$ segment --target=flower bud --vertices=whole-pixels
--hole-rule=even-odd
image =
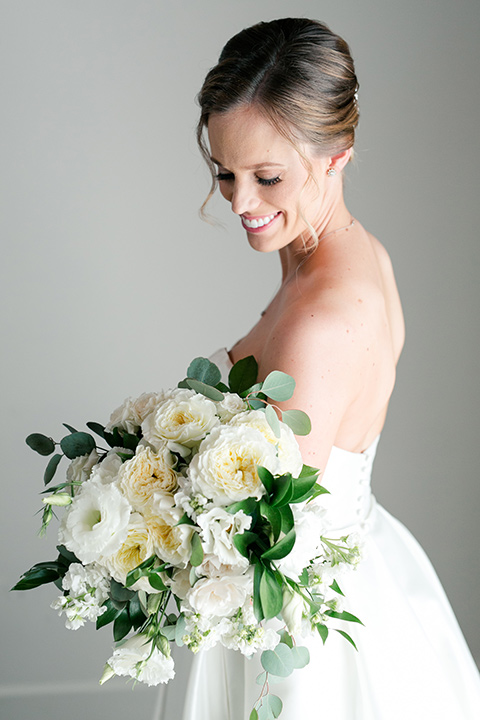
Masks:
[[[42,499],[42,502],[47,505],[63,506],[67,506],[72,503],[72,497],[66,493],[55,493],[51,495]]]

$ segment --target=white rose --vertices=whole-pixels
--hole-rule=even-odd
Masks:
[[[219,507],[215,507],[197,517],[197,523],[202,529],[203,547],[205,552],[217,556],[220,562],[225,565],[238,566],[240,570],[245,570],[248,565],[248,560],[240,554],[233,544],[234,534],[241,534],[251,526],[252,518],[242,511],[232,514]]]
[[[153,542],[146,523],[141,514],[135,512],[131,514],[127,530],[127,536],[117,552],[107,557],[103,558],[102,563],[107,569],[115,580],[125,586],[126,577],[128,573],[153,554]],[[137,590],[142,589],[149,592],[153,592],[147,578],[141,578],[132,589]]]
[[[119,473],[119,486],[134,509],[141,511],[153,497],[154,493],[159,491],[173,493],[177,487],[177,475],[172,468],[174,461],[170,451],[166,449],[156,453],[148,447],[139,446],[134,457],[123,464]]]
[[[200,579],[187,594],[186,599],[192,609],[201,615],[213,617],[223,617],[230,616],[242,606],[246,598],[253,590],[253,583],[250,574],[246,575],[226,576],[219,578]]]
[[[90,454],[77,457],[72,460],[69,465],[66,472],[66,477],[68,482],[79,483],[85,482],[90,476],[92,469],[98,461],[99,456],[95,448],[90,453]]]
[[[261,432],[268,442],[277,447],[277,451],[279,463],[278,470],[278,474],[291,473],[294,477],[298,477],[303,467],[303,463],[298,443],[292,430],[284,423],[280,421],[280,438],[277,438],[268,424],[265,413],[261,410],[254,410],[236,415],[230,422],[231,425],[246,425],[254,428]]]
[[[303,620],[308,616],[309,610],[308,606],[304,599],[297,593],[287,589],[283,592],[283,599],[282,616],[290,633],[294,635],[300,635],[308,629],[308,624]]]
[[[101,556],[112,554],[118,550],[126,537],[131,508],[128,502],[114,485],[102,485],[88,481],[82,487],[80,492],[74,499],[63,519],[59,529],[59,540],[84,563],[96,562]]]
[[[156,407],[164,398],[164,393],[143,393],[138,399],[126,398],[122,404],[112,412],[109,422],[105,428],[109,433],[116,427],[131,434],[136,434],[145,419]]]
[[[190,559],[191,549],[192,526],[185,524],[177,525],[183,514],[182,509],[175,506],[173,496],[161,493],[156,493],[153,500],[148,506],[144,516],[152,541],[154,550],[161,560],[184,568]]]
[[[246,402],[240,396],[235,393],[227,393],[224,394],[224,398],[216,403],[217,413],[219,416],[222,423],[228,423],[233,417],[239,413],[245,412],[247,408]]]
[[[168,682],[175,675],[173,658],[164,656],[157,648],[152,648],[152,644],[144,635],[137,635],[127,640],[121,647],[114,650],[113,655],[107,662],[117,676],[129,676],[145,683],[150,686]]]
[[[220,505],[225,505],[251,497],[260,498],[264,492],[264,488],[258,476],[257,465],[266,466],[273,474],[278,470],[278,464],[274,446],[256,429],[243,425],[234,426],[223,425],[214,429],[200,445],[198,453],[190,463],[188,470],[194,492],[199,492]]]
[[[176,389],[159,405],[157,409],[148,416],[142,425],[143,434],[153,447],[157,449],[163,446],[166,440],[170,448],[179,445],[191,448],[198,444],[212,428],[219,424],[215,403],[190,389]]]
[[[111,450],[102,461],[93,468],[90,478],[90,483],[97,483],[103,485],[108,485],[116,480],[120,469],[122,465],[122,460],[115,450]]]
[[[324,528],[322,515],[323,511],[307,505],[292,505],[295,527],[295,543],[290,553],[285,557],[275,562],[282,572],[297,581],[303,569],[307,567],[311,562],[323,552],[321,542],[321,538]]]

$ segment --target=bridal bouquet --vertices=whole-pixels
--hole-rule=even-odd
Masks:
[[[66,425],[68,432],[58,443],[38,432],[27,437],[27,445],[42,455],[50,457],[44,476],[42,535],[59,507],[65,510],[58,530],[58,559],[35,564],[12,589],[24,591],[52,581],[62,592],[52,607],[65,616],[67,628],[76,629],[92,620],[98,629],[112,622],[116,645],[100,679],[102,683],[114,675],[126,675],[151,685],[168,682],[175,674],[170,644],[185,645],[194,652],[220,643],[249,657],[260,650],[264,672],[256,679],[262,690],[250,718],[268,720],[281,714],[281,699],[269,693],[269,682],[286,676],[309,663],[308,649],[297,645],[295,637],[318,631],[324,643],[334,620],[361,622],[340,607],[342,592],[336,579],[340,567],[357,563],[360,551],[348,538],[330,539],[321,534],[327,522],[319,497],[328,491],[317,482],[319,471],[303,464],[295,435],[308,434],[311,424],[305,413],[294,409],[282,412],[267,401],[285,401],[292,396],[295,383],[292,377],[276,370],[262,382],[257,382],[257,363],[252,356],[235,363],[224,385],[219,368],[206,358],[196,358],[187,370],[187,377],[175,389],[127,399],[111,416],[106,427],[94,422],[87,423],[90,434]],[[64,455],[69,461],[64,481],[50,486]],[[334,628],[352,643],[352,639],[342,628]]]

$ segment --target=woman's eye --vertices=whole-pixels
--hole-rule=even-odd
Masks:
[[[217,173],[216,178],[219,181],[230,181],[234,179],[234,177],[233,173],[224,173],[221,172]]]
[[[257,181],[260,185],[267,186],[271,186],[281,181],[280,175],[276,177],[272,178],[265,178],[257,177]]]

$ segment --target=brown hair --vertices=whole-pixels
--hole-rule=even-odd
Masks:
[[[215,170],[204,138],[204,130],[212,113],[223,113],[243,105],[255,105],[282,135],[298,149],[298,141],[306,142],[316,148],[321,155],[333,155],[353,146],[359,116],[357,98],[358,84],[348,44],[321,22],[302,18],[283,18],[267,22],[261,22],[243,30],[230,39],[222,50],[218,63],[208,73],[198,97],[201,113],[197,129],[198,144],[212,174],[212,186],[202,211],[216,188]]]

